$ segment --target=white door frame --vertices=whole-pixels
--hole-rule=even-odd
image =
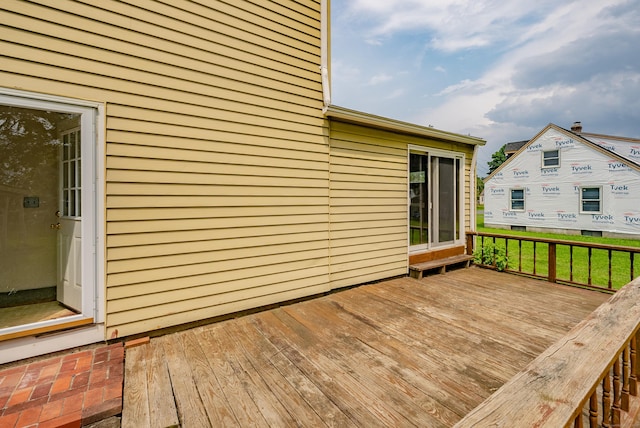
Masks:
[[[432,156],[451,158],[455,160],[459,158],[460,164],[459,179],[460,186],[456,191],[461,205],[458,210],[459,238],[443,243],[433,243],[432,233],[436,233],[437,220],[434,222],[435,215],[433,213],[435,206],[430,205],[428,210],[429,222],[429,243],[411,246],[410,243],[410,223],[409,212],[407,212],[408,232],[408,254],[424,252],[436,248],[445,248],[459,245],[464,242],[465,238],[464,223],[464,212],[465,208],[464,189],[465,154],[464,153],[431,148],[431,147],[415,145],[409,144],[407,152],[407,175],[409,178],[410,172],[410,157],[412,152],[417,152],[428,156],[429,171],[428,176],[429,184],[432,184],[432,178],[433,174],[431,160]],[[429,205],[438,195],[432,195],[434,187],[431,187]],[[410,199],[409,194],[410,184],[408,179],[407,190],[408,205],[410,205]]]
[[[1,334],[10,334],[14,332],[52,326],[61,323],[91,318],[95,321],[92,325],[62,333],[27,337],[0,342],[0,354],[9,358],[0,357],[0,363],[98,341],[104,340],[105,286],[105,248],[104,182],[105,131],[105,104],[56,96],[39,94],[0,87],[0,104],[27,108],[80,114],[81,132],[83,154],[82,181],[83,191],[82,212],[87,214],[82,221],[82,283],[87,285],[82,292],[82,313],[59,320],[53,320],[15,327],[0,330]],[[1,352],[9,348],[14,352]]]

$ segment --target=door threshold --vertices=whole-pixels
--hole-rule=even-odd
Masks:
[[[42,325],[35,325],[31,328],[27,327],[16,331],[10,331],[6,333],[0,333],[0,342],[30,336],[40,336],[49,333],[58,332],[94,324],[94,318],[84,318],[76,319],[78,318],[72,320],[53,323],[54,324]]]

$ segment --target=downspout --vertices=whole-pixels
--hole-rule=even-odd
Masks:
[[[320,66],[323,98],[323,114],[325,114],[331,103],[331,94],[329,65],[330,61],[330,0],[321,0],[321,62]]]
[[[324,116],[331,104],[330,79],[330,74],[329,70],[330,64],[330,0],[321,0],[321,17],[320,28],[321,32],[320,36],[321,50],[320,67],[323,104],[322,112]],[[329,133],[326,138],[328,147],[327,160],[327,177],[329,180],[327,206],[329,214],[327,223],[328,229],[327,251],[328,257],[328,282],[326,288],[329,292],[333,287],[333,265],[332,254],[333,256],[331,237],[332,237],[331,208],[331,179],[330,132],[330,119],[326,117],[326,122],[329,123]]]

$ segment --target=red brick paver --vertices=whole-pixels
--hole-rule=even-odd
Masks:
[[[91,350],[87,350],[14,367],[0,371],[0,428],[18,428],[79,427],[121,413],[122,401],[124,350],[122,343],[118,343]]]

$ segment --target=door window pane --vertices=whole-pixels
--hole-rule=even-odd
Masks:
[[[410,232],[410,245],[416,245],[427,244],[429,240],[429,214],[428,210],[429,204],[428,171],[428,157],[424,154],[410,153],[410,187],[409,192],[410,206],[409,210]]]
[[[438,218],[438,243],[453,241],[455,237],[456,200],[455,177],[454,158],[433,157],[434,164],[438,166],[438,202],[436,207]]]
[[[64,217],[81,217],[80,203],[81,175],[80,140],[80,129],[76,127],[71,129],[63,131],[62,139],[63,143],[62,165],[62,169],[61,173],[63,177],[63,194],[68,196],[63,197],[61,211]]]

